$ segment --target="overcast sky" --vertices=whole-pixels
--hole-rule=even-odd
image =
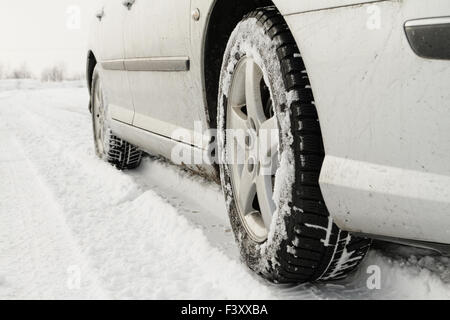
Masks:
[[[62,62],[66,64],[70,72],[83,72],[85,63],[84,58],[86,50],[89,26],[96,10],[98,9],[100,0],[0,0],[0,64],[7,65],[13,67],[26,62],[37,75],[44,67]]]

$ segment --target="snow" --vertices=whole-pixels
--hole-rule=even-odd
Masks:
[[[0,299],[134,299],[371,299],[450,298],[450,259],[422,250],[380,243],[369,255],[358,272],[345,281],[298,286],[279,286],[267,283],[254,275],[241,263],[228,220],[222,193],[219,186],[159,160],[145,158],[142,168],[133,172],[120,172],[95,157],[92,139],[87,90],[78,83],[58,85],[28,81],[26,85],[0,81]],[[378,266],[381,271],[381,290],[371,290],[367,288],[370,266]]]
[[[309,224],[305,224],[305,226],[310,228],[322,230],[326,232],[326,238],[321,240],[325,247],[329,247],[330,245],[330,243],[333,225],[333,219],[330,218],[332,217],[328,217],[328,227],[326,228],[320,226]]]

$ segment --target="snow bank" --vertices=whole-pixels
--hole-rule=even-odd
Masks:
[[[105,282],[107,287],[116,297],[162,299],[203,299],[207,298],[232,299],[250,299],[271,298],[270,291],[252,277],[239,262],[231,260],[215,248],[211,246],[201,230],[194,227],[170,205],[164,201],[152,191],[147,191],[137,199],[111,210],[112,219],[105,217],[100,219],[94,214],[85,223],[81,236],[93,240],[89,250],[91,254],[96,256],[95,266]]]

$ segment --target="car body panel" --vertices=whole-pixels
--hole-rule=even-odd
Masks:
[[[381,21],[380,28],[366,25],[374,11],[367,9],[373,4],[357,7],[335,9],[288,16],[287,20],[297,40],[307,66],[319,113],[327,156],[325,161],[321,178],[321,186],[327,206],[339,226],[346,230],[367,234],[373,234],[434,242],[446,243],[450,242],[450,89],[450,61],[421,59],[412,50],[405,35],[404,26],[406,21],[420,18],[450,15],[450,2],[443,0],[410,0],[377,3]]]
[[[96,21],[98,36],[97,41],[101,40],[93,46],[100,61],[122,61],[125,56],[124,48],[123,27],[127,12],[125,11],[121,1],[108,1],[104,4],[103,11],[104,15],[101,19]],[[110,110],[113,117],[119,119],[124,122],[131,124],[134,116],[134,107],[126,73],[122,71],[112,70],[104,70],[102,75],[110,106]]]
[[[193,81],[192,76],[189,72],[189,62],[187,62],[186,69],[170,73],[171,66],[184,59],[189,59],[190,53],[190,1],[168,0],[164,1],[137,1],[127,16],[125,26],[125,59],[142,58],[146,59],[157,58],[167,64],[167,70],[153,72],[143,71],[127,71],[134,102],[135,112],[134,126],[165,136],[170,137],[177,128],[193,131],[195,121],[199,119],[199,114],[192,111],[198,109],[198,102],[202,97],[198,95],[190,95],[189,87]],[[183,92],[187,94],[177,94]]]

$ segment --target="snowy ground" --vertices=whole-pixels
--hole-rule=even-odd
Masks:
[[[225,206],[219,187],[163,162],[147,158],[139,171],[122,173],[95,158],[92,145],[90,117],[87,110],[88,93],[81,83],[66,83],[58,86],[42,84],[34,81],[2,81],[0,85],[0,299],[68,299],[72,298],[157,299],[311,299],[450,298],[450,259],[416,249],[379,244],[377,249],[372,251],[359,272],[344,282],[293,287],[271,285],[255,276],[240,262],[225,211]],[[381,290],[367,289],[368,268],[374,265],[381,269]]]

